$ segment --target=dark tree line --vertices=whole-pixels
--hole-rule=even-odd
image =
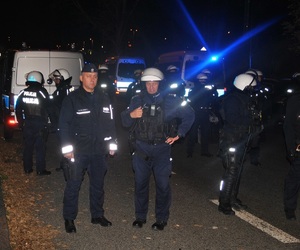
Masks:
[[[283,23],[284,30],[286,35],[291,37],[291,42],[289,48],[291,50],[300,54],[300,1],[298,0],[289,0],[288,10],[289,10],[288,16],[288,20]]]

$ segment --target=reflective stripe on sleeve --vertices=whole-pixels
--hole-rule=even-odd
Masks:
[[[64,147],[62,147],[62,154],[65,154],[73,152],[73,146],[72,145],[68,145]]]

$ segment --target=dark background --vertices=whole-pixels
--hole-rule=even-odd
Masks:
[[[290,36],[284,35],[283,24],[288,18],[289,11],[287,7],[291,1],[285,0],[217,0],[203,1],[185,0],[181,1],[173,0],[112,0],[108,1],[98,0],[88,0],[42,1],[32,0],[19,2],[13,1],[8,2],[1,16],[1,27],[0,42],[1,48],[12,47],[19,47],[23,41],[32,48],[45,49],[62,49],[69,48],[73,44],[84,52],[86,60],[101,63],[107,57],[113,55],[136,55],[145,57],[148,65],[153,65],[160,53],[176,50],[200,49],[203,45],[214,53],[220,53],[233,44],[241,37],[256,28],[273,20],[273,24],[242,43],[235,45],[223,55],[228,75],[235,75],[246,70],[251,67],[261,69],[267,77],[287,77],[300,70],[298,64],[299,58],[294,51],[290,49],[292,42]]]

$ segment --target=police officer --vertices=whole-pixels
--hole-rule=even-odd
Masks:
[[[201,155],[206,157],[210,157],[213,155],[209,152],[210,130],[211,127],[209,118],[211,113],[215,108],[217,102],[218,94],[214,86],[208,84],[207,81],[208,77],[203,73],[199,73],[197,77],[198,82],[195,83],[193,88],[189,92],[188,97],[195,112],[195,120],[191,129],[188,136],[187,147],[187,157],[192,157],[193,155],[194,147],[198,137],[198,130],[200,125],[200,132],[201,140],[200,138],[201,146]]]
[[[132,97],[138,94],[142,91],[141,80],[142,70],[140,69],[136,69],[134,72],[134,78],[135,80],[130,84],[129,85],[126,92],[126,98],[127,104],[129,104],[131,100]]]
[[[107,65],[105,64],[100,64],[98,68],[98,82],[97,84],[98,86],[103,92],[108,94],[112,102],[114,101],[116,89],[113,80],[110,78],[109,73],[109,69]]]
[[[63,207],[63,217],[65,220],[65,229],[67,233],[77,232],[74,222],[77,216],[79,192],[85,173],[88,173],[90,181],[90,203],[91,223],[95,224],[99,224],[104,227],[110,226],[113,224],[105,218],[103,206],[104,202],[104,180],[107,170],[107,160],[106,155],[114,155],[116,149],[116,134],[112,108],[109,96],[96,87],[98,78],[98,70],[94,64],[87,64],[84,67],[80,76],[80,80],[82,84],[79,88],[72,92],[64,99],[60,114],[59,127],[63,155],[69,160],[69,168],[66,174],[67,178],[64,194]]]
[[[36,159],[36,167],[37,175],[49,175],[52,173],[46,170],[46,162],[45,158],[46,154],[46,144],[48,133],[48,119],[50,112],[48,109],[49,99],[49,95],[47,91],[43,86],[44,82],[44,78],[42,73],[38,71],[31,71],[25,75],[27,88],[21,91],[17,99],[16,106],[16,114],[19,125],[23,132],[23,165],[25,173],[29,174],[33,172],[33,154],[35,149]]]
[[[52,120],[53,125],[55,129],[57,129],[58,119],[59,119],[59,115],[63,100],[70,92],[74,90],[74,87],[71,86],[72,77],[66,69],[56,69],[51,73],[49,74],[47,82],[50,84],[55,83],[56,90],[53,93],[51,102],[54,107],[55,111],[55,116]]]
[[[284,122],[283,127],[285,138],[287,154],[287,158],[290,163],[290,167],[288,173],[285,178],[284,185],[284,209],[287,220],[296,220],[295,211],[297,207],[297,202],[299,194],[300,184],[300,93],[296,93],[288,99],[286,107],[286,113]]]
[[[256,125],[259,130],[263,125],[263,119],[266,114],[264,111],[265,108],[267,108],[268,102],[268,97],[261,87],[262,79],[263,79],[263,75],[261,71],[256,69],[249,69],[244,73],[252,75],[256,81],[256,84],[250,94],[250,98],[252,109],[253,111],[257,112],[258,118],[256,121]],[[255,139],[254,137],[252,137],[251,144],[249,147],[250,163],[255,166],[261,166],[260,157],[260,145],[261,141],[262,133],[256,133]]]
[[[136,219],[133,223],[133,227],[141,228],[146,223],[149,200],[149,186],[151,173],[153,172],[155,180],[156,190],[156,196],[155,209],[156,221],[152,226],[152,230],[163,230],[166,225],[169,218],[169,211],[171,204],[171,192],[169,180],[171,175],[172,166],[170,161],[171,155],[171,145],[180,138],[184,136],[190,128],[194,119],[194,111],[187,103],[183,103],[181,98],[169,95],[163,95],[160,88],[164,77],[163,73],[156,68],[146,68],[141,78],[142,84],[145,84],[146,91],[133,97],[127,110],[121,113],[122,122],[125,127],[133,127],[132,130],[136,139],[135,144],[135,150],[132,156],[133,169],[135,178],[135,193],[134,197],[135,203],[135,213]],[[179,117],[181,121],[177,128],[173,122]]]
[[[222,110],[224,122],[220,139],[220,151],[219,155],[221,156],[224,169],[224,172],[220,186],[219,205],[218,210],[226,215],[233,215],[236,213],[232,210],[232,206],[236,209],[245,209],[246,207],[237,197],[242,168],[245,155],[250,144],[251,136],[255,136],[256,132],[252,125],[254,119],[251,108],[250,94],[256,83],[256,81],[254,77],[248,74],[241,74],[235,77],[234,84],[233,82],[234,87],[232,90],[225,94],[222,104]]]
[[[50,84],[55,83],[56,89],[53,93],[52,96],[51,102],[51,107],[53,110],[51,120],[51,127],[52,131],[57,132],[57,131],[59,116],[63,100],[70,92],[74,90],[74,87],[71,86],[72,77],[66,69],[56,69],[50,74],[49,74],[47,82]],[[66,158],[61,155],[61,157],[60,166],[56,168],[56,171],[62,171],[64,164],[66,164]]]
[[[185,86],[182,79],[181,80],[180,72],[179,68],[174,65],[169,65],[166,70],[165,78],[166,84],[166,90],[168,94],[171,94],[176,95],[183,98],[185,95]]]

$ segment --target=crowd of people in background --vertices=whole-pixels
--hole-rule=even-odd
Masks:
[[[186,158],[192,158],[195,154],[210,158],[214,156],[210,150],[212,125],[218,123],[218,129],[212,133],[218,133],[218,139],[220,164],[224,169],[220,184],[219,203],[218,210],[226,215],[235,215],[234,210],[248,209],[246,205],[238,198],[239,188],[245,157],[249,154],[251,165],[260,166],[260,142],[264,127],[264,117],[266,109],[261,86],[263,75],[260,70],[250,69],[237,75],[233,82],[233,87],[220,98],[211,78],[212,72],[205,68],[198,73],[193,87],[189,91],[187,96],[184,83],[180,77],[178,68],[170,64],[164,72],[157,68],[136,69],[133,73],[134,81],[129,85],[126,95],[126,109],[120,114],[123,126],[128,128],[132,146],[131,156],[135,182],[134,202],[135,208],[135,219],[131,226],[141,228],[146,223],[149,203],[149,185],[151,173],[155,176],[156,194],[155,212],[156,220],[152,226],[153,230],[163,230],[168,222],[172,197],[170,187],[170,178],[172,170],[170,159],[172,145],[180,139],[185,140]],[[46,170],[46,146],[48,133],[53,132],[57,133],[61,159],[57,171],[63,170],[66,182],[63,205],[63,215],[66,233],[76,233],[75,221],[78,211],[78,199],[80,187],[86,171],[90,176],[90,201],[91,223],[107,227],[113,224],[104,217],[104,180],[107,170],[107,155],[113,156],[117,149],[117,141],[113,111],[115,90],[106,65],[86,64],[83,68],[80,77],[81,86],[75,91],[71,84],[72,77],[66,69],[55,69],[48,77],[48,83],[54,82],[56,87],[51,100],[47,91],[44,87],[44,75],[38,71],[31,71],[26,76],[27,88],[20,93],[16,105],[16,113],[19,125],[23,132],[23,167],[26,174],[33,173],[33,156],[36,149],[36,175],[51,175],[50,171]],[[288,100],[284,130],[287,148],[287,155],[291,168],[285,180],[284,193],[284,207],[287,220],[294,220],[300,183],[299,160],[300,144],[299,93]],[[195,152],[195,146],[199,142],[201,151]],[[52,122],[49,128],[48,118]]]

